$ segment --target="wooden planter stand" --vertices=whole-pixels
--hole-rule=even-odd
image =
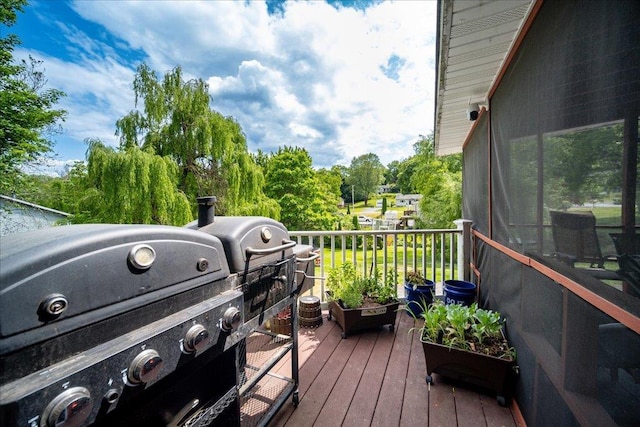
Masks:
[[[328,320],[331,320],[334,316],[336,321],[343,329],[342,336],[343,339],[354,332],[389,325],[389,329],[393,332],[396,316],[396,312],[400,303],[395,302],[375,307],[366,308],[344,309],[336,301],[329,301],[328,306],[329,311]]]
[[[437,373],[441,375],[497,392],[497,402],[502,406],[507,406],[513,387],[515,361],[503,359],[483,354],[449,347],[444,345],[422,341],[427,369],[427,375],[426,380],[429,384],[433,383],[432,373]]]

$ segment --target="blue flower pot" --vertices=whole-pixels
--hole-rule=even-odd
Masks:
[[[418,317],[422,314],[424,306],[426,307],[433,302],[434,281],[426,279],[424,285],[413,287],[413,284],[405,282],[404,286],[406,305],[408,311],[407,314],[411,316]]]
[[[475,301],[476,293],[476,285],[470,282],[459,280],[444,280],[444,294],[445,304],[460,304],[466,306],[470,306]]]

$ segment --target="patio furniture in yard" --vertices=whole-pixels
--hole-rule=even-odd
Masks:
[[[550,211],[554,245],[555,249],[553,256],[576,268],[576,263],[588,263],[589,267],[581,269],[591,276],[601,280],[620,280],[619,275],[614,271],[605,269],[605,261],[609,259],[614,260],[613,256],[603,257],[596,231],[596,219],[592,212],[582,212],[578,213],[558,211]]]

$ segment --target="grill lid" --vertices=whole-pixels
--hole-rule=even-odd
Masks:
[[[293,255],[293,247],[296,243],[290,240],[288,232],[284,225],[272,219],[264,217],[232,217],[216,216],[212,223],[198,229],[199,231],[216,236],[222,241],[230,270],[234,272],[242,272]],[[192,222],[187,227],[197,229],[197,222]]]
[[[109,307],[108,314],[112,316],[192,288],[229,276],[229,268],[222,253],[224,249],[220,240],[210,235],[179,227],[138,225],[71,225],[3,236],[0,262],[0,334],[2,338],[53,323],[59,328],[63,321],[80,315],[83,322],[101,317],[96,311]]]

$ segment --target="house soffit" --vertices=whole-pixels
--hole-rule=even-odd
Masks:
[[[437,154],[443,155],[461,152],[464,142],[473,123],[467,117],[468,105],[476,103],[487,108],[489,93],[504,63],[536,0],[500,0],[494,1],[472,0],[440,0],[440,13],[438,49],[439,49],[435,112],[435,142]]]

